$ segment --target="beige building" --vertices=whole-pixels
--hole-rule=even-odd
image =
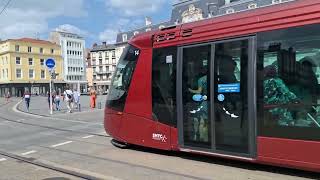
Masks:
[[[25,90],[28,89],[31,93],[36,94],[45,94],[49,89],[49,85],[50,75],[48,70],[45,64],[45,61],[50,58],[54,59],[56,64],[55,67],[55,73],[59,75],[57,75],[54,80],[55,88],[63,88],[64,83],[62,75],[62,63],[61,50],[60,46],[55,44],[48,41],[41,40],[28,38],[24,38],[20,39],[11,39],[4,41],[0,41],[0,96],[4,96],[8,91],[13,96],[22,96]]]

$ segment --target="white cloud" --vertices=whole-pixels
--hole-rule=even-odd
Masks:
[[[124,13],[121,15],[130,16],[145,15],[156,12],[158,10],[168,1],[166,0],[106,0],[106,5],[108,10],[111,11],[118,11]]]
[[[99,40],[101,41],[105,41],[108,43],[115,43],[116,41],[117,34],[121,31],[126,31],[134,29],[141,28],[143,25],[144,27],[144,20],[142,19],[134,19],[134,20],[127,18],[119,18],[116,23],[110,24],[108,25],[103,32],[99,33]]]
[[[45,0],[20,0],[18,1],[12,1],[6,10],[0,16],[0,38],[3,39],[25,37],[34,37],[38,34],[46,33],[49,31],[48,26],[48,19],[61,16],[72,17],[83,17],[88,15],[84,7],[84,0],[49,0],[51,1]]]
[[[102,32],[99,34],[99,40],[104,42],[104,41],[108,43],[108,44],[112,44],[115,43],[116,38],[118,31],[113,28],[108,28],[106,29]]]

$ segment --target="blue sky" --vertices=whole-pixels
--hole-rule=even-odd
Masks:
[[[32,37],[30,38],[40,37],[40,39],[47,39],[50,31],[57,29],[61,29],[82,35],[86,40],[86,46],[91,47],[94,42],[100,43],[105,40],[109,43],[113,43],[119,31],[124,31],[144,26],[146,16],[151,17],[153,23],[157,23],[169,20],[170,18],[173,0],[86,0],[11,0],[10,4],[0,16],[0,39],[4,39],[25,37]],[[3,8],[8,0],[0,0],[0,12]]]

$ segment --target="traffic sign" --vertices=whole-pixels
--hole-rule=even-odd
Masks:
[[[46,60],[46,66],[50,69],[54,68],[55,67],[55,63],[54,59],[49,58],[49,59]]]

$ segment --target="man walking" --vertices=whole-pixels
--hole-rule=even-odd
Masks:
[[[68,86],[64,92],[64,96],[63,97],[66,103],[68,110],[69,113],[72,113],[73,105],[73,93],[69,88]]]
[[[24,93],[23,97],[25,101],[27,112],[29,112],[30,103],[31,95],[31,94],[27,89]]]

